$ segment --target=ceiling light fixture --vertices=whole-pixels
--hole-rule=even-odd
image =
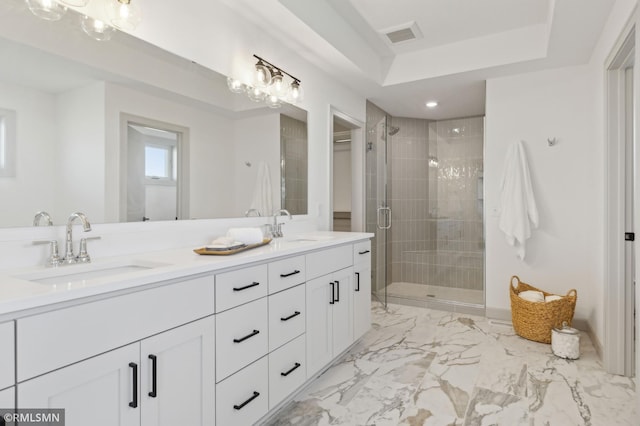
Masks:
[[[438,102],[436,101],[430,101],[426,102],[426,107],[430,108],[434,108],[438,106]]]
[[[281,106],[283,102],[295,103],[301,101],[303,97],[303,93],[301,85],[301,80],[293,76],[281,68],[256,55],[253,55],[257,60],[255,67],[254,81],[249,84],[245,84],[238,80],[231,77],[227,77],[227,84],[230,91],[234,93],[238,93],[245,92],[252,101],[259,102],[264,101],[271,108],[277,108]],[[287,84],[285,76],[286,76],[292,81]]]
[[[96,40],[101,41],[109,40],[114,31],[114,27],[125,31],[133,31],[141,21],[141,14],[140,9],[135,2],[139,0],[96,0],[101,1],[105,4],[104,11],[101,16],[95,18],[84,15],[81,18],[81,26],[84,32]],[[61,19],[67,10],[66,6],[77,8],[81,8],[87,6],[90,0],[26,0],[27,5],[33,14],[43,19],[53,21]]]

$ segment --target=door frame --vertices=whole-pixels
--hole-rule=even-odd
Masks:
[[[638,111],[636,106],[631,124],[629,118],[627,75],[626,69],[630,66],[634,66],[633,77],[633,105],[638,98],[638,68],[635,64],[636,31],[635,30],[635,19],[626,26],[605,64],[606,116],[605,208],[604,265],[605,269],[604,292],[604,344],[602,356],[605,368],[609,373],[632,376],[638,355],[637,340],[629,342],[629,337],[633,335],[633,308],[638,309],[638,294],[635,300],[629,300],[625,278],[626,268],[630,266],[626,259],[624,233],[633,230],[625,229],[625,212],[627,167],[625,161],[628,136],[627,131],[632,126],[632,142],[635,155],[635,164],[638,164],[638,153],[636,147],[635,129]],[[638,216],[640,214],[639,197],[640,184],[636,171],[632,170],[635,191],[634,197],[634,225],[640,223]],[[635,271],[637,275],[640,255],[636,249],[636,258],[630,261],[636,265]],[[637,333],[638,326],[636,317],[635,328]],[[632,357],[635,348],[636,359]]]
[[[188,219],[190,202],[189,192],[190,184],[190,173],[189,168],[190,164],[189,155],[189,128],[158,120],[126,113],[121,113],[119,126],[120,130],[120,147],[119,194],[118,199],[119,203],[119,222],[127,222],[127,194],[128,128],[129,124],[151,127],[157,129],[169,131],[178,134],[177,147],[177,157],[178,157],[176,209],[178,219]]]
[[[333,175],[334,171],[333,148],[334,120],[337,118],[348,123],[351,127],[351,151],[352,181],[351,181],[352,193],[351,231],[356,232],[365,232],[366,228],[365,209],[366,198],[365,185],[365,167],[366,163],[365,138],[365,123],[349,115],[330,105],[329,108],[329,143],[330,149],[329,186],[330,190],[329,209],[330,214],[329,221],[330,229],[333,230]]]

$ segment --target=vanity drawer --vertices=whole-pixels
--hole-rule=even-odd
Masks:
[[[250,363],[267,354],[268,350],[268,328],[267,299],[266,297],[216,315],[216,382],[219,382]]]
[[[269,275],[269,295],[302,283],[306,280],[305,256],[298,256],[278,261],[272,262],[268,265]]]
[[[304,383],[306,378],[305,351],[306,346],[305,335],[302,335],[273,352],[269,354],[269,409],[271,410],[276,406],[284,399]]]
[[[353,244],[353,253],[354,265],[366,264],[370,264],[371,260],[371,240],[366,241]]]
[[[258,265],[258,266],[246,268],[216,275],[215,281],[216,303],[216,312],[221,312],[239,305],[258,299],[267,295],[267,281],[268,277],[267,270],[267,265]]]
[[[269,296],[268,300],[269,308],[269,350],[271,351],[281,346],[296,337],[305,332],[305,305],[306,301],[305,292],[305,285],[299,285],[285,291]]]
[[[15,346],[14,321],[4,323],[0,324],[0,341],[2,345],[2,362],[0,362],[0,390],[15,385]]]
[[[349,267],[353,264],[353,245],[350,244],[311,253],[306,255],[306,277],[307,281],[332,272]]]
[[[17,356],[19,360],[17,371],[18,382],[79,361],[212,314],[214,310],[214,276],[204,276],[158,287],[23,318],[17,320]]]
[[[268,378],[268,357],[264,357],[216,385],[216,424],[221,426],[230,425],[252,425],[269,411]]]

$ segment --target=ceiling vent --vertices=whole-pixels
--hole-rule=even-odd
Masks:
[[[416,22],[412,22],[400,25],[380,31],[391,44],[397,44],[406,42],[422,38],[422,34],[417,25]]]

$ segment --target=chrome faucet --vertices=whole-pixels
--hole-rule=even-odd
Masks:
[[[44,219],[46,227],[47,226],[51,226],[54,224],[53,223],[49,214],[45,211],[40,211],[35,214],[33,221],[33,226],[39,226],[40,224],[40,219]]]
[[[289,220],[292,220],[292,215],[285,209],[280,209],[274,213],[273,218],[273,222],[271,230],[271,234],[273,238],[283,237],[282,226],[283,224],[277,221],[278,217],[282,215],[287,215],[289,218]]]
[[[73,248],[72,227],[73,223],[76,218],[80,220],[82,224],[84,232],[91,231],[91,227],[90,223],[87,218],[83,213],[79,212],[74,212],[69,216],[66,229],[66,244],[65,255],[63,259],[63,264],[73,264],[78,262],[77,258],[74,255]]]

